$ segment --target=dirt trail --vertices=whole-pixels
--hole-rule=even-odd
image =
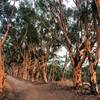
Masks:
[[[22,80],[22,81],[18,79],[11,76],[6,76],[6,80],[11,83],[12,86],[15,92],[19,92],[24,90],[28,88],[28,87],[32,87],[34,86],[30,83]]]
[[[55,84],[50,84],[52,83],[47,84],[39,83],[36,82],[32,83],[25,81],[20,80],[16,78],[14,78],[10,76],[6,76],[6,83],[9,82],[7,83],[11,83],[10,84],[14,91],[13,91],[15,94],[16,98],[13,100],[100,100],[99,95],[98,97],[89,95],[88,96],[86,95],[78,95],[76,91],[70,88],[66,87],[62,87],[58,86]]]

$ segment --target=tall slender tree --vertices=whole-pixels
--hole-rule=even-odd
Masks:
[[[6,14],[8,14],[6,15],[10,17],[7,18],[7,22],[5,26],[4,24],[5,27],[3,36],[0,38],[0,92],[3,93],[4,83],[4,72],[5,74],[4,69],[4,61],[3,50],[4,44],[8,36],[9,31],[10,31],[11,25],[10,21],[11,22],[10,18],[14,13],[15,4],[15,0],[14,1],[13,5],[9,7],[8,9],[10,9],[10,7],[12,7],[12,8],[11,12],[6,12],[6,10],[4,9]],[[2,2],[3,5],[5,2]],[[3,17],[5,17],[4,14]]]

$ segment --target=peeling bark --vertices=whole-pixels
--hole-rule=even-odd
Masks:
[[[44,61],[44,57],[41,57],[41,59],[38,63],[37,69],[38,71],[36,77],[37,81],[38,79],[39,81],[40,71],[42,71],[42,74],[44,82],[47,83],[47,75],[46,74],[47,62]]]
[[[90,34],[88,28],[88,23],[86,22],[88,22],[86,18],[85,17],[84,24],[84,25],[86,33],[86,46],[87,54],[89,61],[90,75],[90,83],[91,87],[90,85],[91,89],[91,92],[94,94],[98,94],[98,89],[96,79],[96,63],[95,65],[96,61],[93,59],[92,55],[93,56],[91,53],[91,49],[90,38]]]
[[[100,0],[95,0],[98,12],[100,18]]]
[[[91,93],[94,94],[98,94],[98,89],[96,79],[96,63],[93,59],[91,53],[89,58],[90,66],[90,81]]]
[[[3,87],[4,79],[4,64],[2,52],[2,47],[0,47],[0,93],[4,92],[3,91]]]
[[[36,66],[37,67],[37,71],[36,80],[39,80],[40,72],[40,63],[38,59]]]
[[[42,71],[44,82],[47,83],[47,77],[46,72],[47,64],[45,62],[43,65]]]
[[[86,57],[86,53],[85,52],[83,56],[80,60],[80,61],[73,60],[75,61],[75,64],[73,70],[73,79],[74,87],[77,88],[81,86],[82,86],[82,72],[81,67],[84,62]]]
[[[29,74],[28,69],[30,65],[29,64],[29,55],[28,50],[25,50],[24,53],[23,66],[23,78],[24,80],[28,80],[28,78]]]
[[[3,92],[4,78],[4,64],[3,51],[3,46],[6,39],[7,38],[10,27],[11,26],[7,25],[7,30],[4,35],[2,40],[1,38],[0,41],[0,92],[2,93]]]

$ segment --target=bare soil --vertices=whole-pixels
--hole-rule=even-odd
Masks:
[[[67,80],[65,83],[67,84],[65,86],[64,82],[56,82],[45,84],[42,82],[38,82],[36,81],[32,83],[27,81],[20,80],[16,78],[10,76],[6,76],[5,83],[5,93],[1,98],[0,96],[0,100],[100,100],[100,95],[96,96],[97,95],[90,95],[88,91],[84,91],[84,92],[80,90],[75,90],[72,88],[72,84],[73,85],[71,81]]]

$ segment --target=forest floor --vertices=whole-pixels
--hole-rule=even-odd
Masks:
[[[36,82],[38,81],[33,82],[33,83],[21,80],[18,79],[10,76],[6,76],[5,83],[5,89],[9,90],[10,91],[5,91],[5,95],[2,96],[4,97],[0,97],[0,100],[100,100],[100,95],[97,96],[88,94],[88,92],[87,94],[85,90],[84,92],[86,93],[83,93],[83,92],[79,90],[74,90],[72,87],[71,89],[72,83],[71,81],[66,81],[67,85],[64,84],[60,82],[56,82],[45,84],[42,83],[44,82]]]

